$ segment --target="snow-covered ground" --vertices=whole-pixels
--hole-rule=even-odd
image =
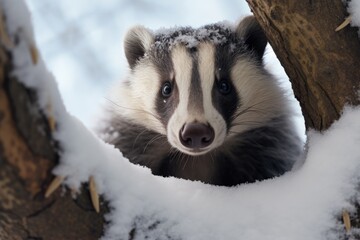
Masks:
[[[340,120],[324,133],[311,132],[308,136],[309,150],[306,161],[302,167],[281,177],[252,184],[246,184],[231,188],[213,186],[172,178],[164,178],[153,176],[148,169],[130,164],[116,148],[101,141],[78,120],[67,112],[52,74],[47,70],[43,62],[33,65],[29,51],[29,46],[32,42],[32,30],[30,24],[29,15],[23,0],[0,0],[1,6],[5,9],[8,25],[11,36],[20,28],[24,29],[20,44],[13,50],[15,65],[14,74],[27,86],[37,89],[40,97],[39,102],[43,109],[58,120],[58,130],[54,136],[61,142],[63,150],[60,165],[54,170],[55,174],[67,177],[66,183],[73,188],[88,180],[90,176],[94,176],[99,192],[109,201],[112,211],[106,216],[110,223],[106,229],[104,239],[127,239],[129,232],[135,224],[138,228],[137,239],[145,239],[145,231],[150,239],[165,239],[169,236],[173,239],[204,239],[290,240],[306,240],[339,239],[334,230],[343,227],[337,218],[343,209],[352,209],[351,200],[357,197],[356,190],[359,182],[360,162],[360,108],[347,107]]]

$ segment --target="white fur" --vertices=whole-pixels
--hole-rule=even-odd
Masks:
[[[231,78],[233,79],[233,83],[241,99],[241,107],[237,109],[235,114],[243,111],[248,108],[252,109],[246,112],[235,119],[235,123],[244,123],[239,125],[235,126],[230,129],[230,137],[233,132],[240,133],[250,129],[262,126],[273,118],[284,114],[287,109],[287,100],[282,90],[275,79],[271,75],[266,73],[261,70],[248,58],[245,57],[238,60],[231,71]]]
[[[189,122],[190,118],[188,110],[188,104],[190,89],[191,77],[192,65],[192,61],[191,57],[184,46],[179,45],[172,49],[172,59],[173,63],[176,82],[177,87],[179,92],[179,103],[173,114],[169,120],[167,128],[167,135],[169,143],[176,148],[182,151],[187,152],[189,151],[180,143],[179,134],[180,130],[185,123]]]
[[[131,120],[135,123],[146,126],[149,129],[153,130],[162,134],[166,134],[166,130],[161,122],[157,118],[157,113],[155,109],[155,99],[159,91],[160,85],[160,78],[155,68],[152,63],[146,62],[148,63],[141,63],[135,67],[133,73],[129,75],[128,81],[130,85],[129,87],[124,86],[125,82],[121,82],[119,86],[115,86],[109,99],[114,102],[111,106],[116,115],[120,115]]]
[[[223,144],[226,134],[226,123],[221,115],[212,104],[212,91],[215,79],[215,48],[212,44],[208,43],[201,43],[199,46],[199,71],[203,96],[204,118],[205,122],[209,122],[213,128],[215,133],[215,137],[213,142],[208,148],[209,150],[219,146]]]
[[[173,146],[181,151],[191,155],[198,155],[203,154],[219,146],[223,143],[226,133],[226,124],[224,120],[212,104],[212,98],[211,94],[214,82],[215,51],[214,46],[209,43],[201,43],[198,49],[199,65],[199,69],[203,99],[202,98],[204,112],[195,112],[193,108],[188,109],[191,78],[192,60],[185,48],[179,46],[175,48],[172,55],[173,63],[175,70],[175,76],[179,92],[179,104],[170,120],[168,124],[168,140]],[[208,147],[199,150],[202,152],[193,152],[192,149],[187,148],[181,144],[179,137],[180,130],[185,123],[190,123],[195,121],[206,124],[208,123],[213,127],[215,134],[214,140]]]
[[[146,51],[150,48],[154,41],[154,37],[151,31],[143,26],[142,25],[138,25],[133,27],[127,32],[126,36],[129,38],[141,39],[141,43]]]

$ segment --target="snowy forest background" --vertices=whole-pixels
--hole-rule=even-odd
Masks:
[[[100,112],[101,104],[105,99],[108,90],[114,81],[123,79],[127,70],[127,65],[123,50],[123,36],[132,25],[140,24],[152,29],[156,29],[187,25],[197,27],[210,23],[222,21],[234,22],[251,13],[246,1],[230,0],[199,0],[195,1],[189,0],[179,1],[143,0],[117,0],[95,1],[78,0],[74,2],[70,0],[58,1],[36,0],[27,0],[32,17],[37,45],[48,68],[54,75],[57,80],[61,94],[69,112],[77,117],[89,127],[93,127]],[[267,67],[282,80],[285,87],[290,88],[290,82],[269,46],[265,57]],[[294,100],[294,107],[297,112],[297,120],[300,132],[304,134],[304,125],[298,104]]]

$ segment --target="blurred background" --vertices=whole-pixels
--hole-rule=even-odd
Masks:
[[[127,70],[127,64],[123,50],[123,39],[127,29],[136,24],[140,24],[152,29],[187,25],[197,27],[210,23],[222,21],[236,22],[244,16],[251,14],[246,2],[241,0],[189,0],[175,1],[153,0],[64,0],[60,1],[38,0],[26,0],[31,13],[37,45],[48,68],[54,75],[58,83],[61,94],[69,112],[78,117],[87,127],[93,127],[101,111],[101,106],[107,94],[113,83],[124,78]],[[287,77],[269,46],[265,58],[267,67],[282,80],[285,88],[291,87]],[[299,131],[304,132],[303,122],[298,105],[294,99],[294,108],[298,112],[297,120],[299,127]]]

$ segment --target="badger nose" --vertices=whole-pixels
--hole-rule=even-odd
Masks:
[[[208,146],[213,142],[214,138],[214,131],[212,127],[208,124],[206,124],[194,122],[195,123],[186,123],[181,129],[179,134],[181,143],[186,147],[191,148],[203,148]]]

